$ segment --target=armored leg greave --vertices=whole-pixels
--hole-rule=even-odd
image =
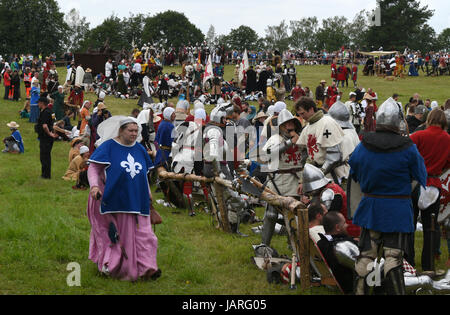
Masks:
[[[262,243],[268,246],[270,246],[271,240],[275,230],[275,226],[277,221],[278,215],[277,211],[272,206],[268,205],[267,205],[263,223],[262,236]]]

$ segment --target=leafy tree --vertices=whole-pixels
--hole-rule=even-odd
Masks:
[[[134,45],[140,48],[144,45],[143,37],[142,39],[144,27],[149,16],[141,13],[135,15],[131,12],[129,18],[123,18],[122,22],[123,26],[122,33],[123,31],[123,36],[126,40],[130,48]]]
[[[288,34],[288,26],[284,20],[278,25],[272,26],[268,26],[265,31],[266,31],[266,35],[265,39],[266,45],[269,49],[274,50],[278,50],[279,52],[283,52],[289,48],[289,43],[290,37]]]
[[[421,7],[419,1],[413,0],[380,0],[379,3],[381,11],[381,26],[370,26],[367,35],[367,42],[371,49],[378,49],[381,45],[386,50],[401,50],[405,47],[412,49],[421,49],[433,43],[419,42],[419,39],[428,41],[432,40],[432,36],[427,36],[426,32],[430,31],[429,27],[423,27],[426,23],[433,15],[433,10],[428,10],[428,6]]]
[[[112,15],[105,19],[103,23],[92,29],[88,33],[84,41],[81,46],[83,51],[84,50],[91,48],[92,49],[97,49],[103,46],[107,41],[110,48],[116,50],[120,50],[123,48],[131,48],[131,41],[128,41],[124,36],[124,23],[116,16]]]
[[[158,45],[162,45],[166,48],[172,47],[177,48],[181,47],[184,45],[193,44],[203,42],[204,38],[204,34],[196,26],[190,22],[184,14],[174,11],[169,10],[162,13],[159,13],[154,16],[147,19],[143,32],[143,39],[148,42]]]
[[[348,21],[346,17],[340,16],[336,16],[326,19],[322,19],[322,25],[317,32],[316,36],[317,44],[316,48],[320,50],[325,49],[328,51],[332,51],[339,50],[342,46],[349,47],[350,41],[348,34]]]
[[[436,47],[439,49],[445,49],[448,51],[450,48],[450,28],[446,28],[440,33],[436,40]]]
[[[241,51],[248,50],[254,50],[258,48],[258,35],[252,28],[242,25],[236,29],[232,29],[229,34],[225,38],[226,46],[232,49],[236,49]]]
[[[54,53],[62,53],[68,29],[67,25],[64,21],[64,16],[55,0],[29,0],[25,1],[13,0],[2,0],[0,3],[0,48],[3,52],[10,53],[31,53],[35,54],[40,53],[47,54]]]
[[[369,14],[366,10],[362,10],[356,14],[351,23],[347,25],[348,30],[347,32],[350,43],[350,48],[361,48],[367,45],[366,39],[366,35],[369,28],[368,18],[369,20]]]
[[[290,25],[289,28],[291,32],[290,43],[291,46],[296,49],[301,49],[305,50],[306,49],[313,50],[316,45],[315,40],[316,42],[316,34],[319,28],[319,25],[317,17],[309,17],[307,18],[303,18],[297,21],[290,21]]]
[[[73,9],[65,15],[65,21],[68,26],[67,38],[66,39],[65,47],[67,51],[78,51],[82,42],[89,31],[89,23],[87,22],[85,17],[81,18],[80,13],[77,9]]]

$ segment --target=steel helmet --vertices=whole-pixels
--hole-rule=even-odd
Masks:
[[[376,114],[377,127],[392,127],[399,130],[401,129],[401,124],[403,121],[403,113],[400,107],[391,96],[380,106]]]
[[[350,113],[346,105],[340,101],[339,100],[333,104],[329,110],[328,113],[341,127],[342,128],[352,129],[354,128],[352,124],[350,122]]]
[[[304,167],[303,174],[303,192],[308,193],[321,188],[327,185],[331,180],[325,177],[324,173],[318,168],[310,164],[306,163]]]
[[[280,126],[290,121],[294,122],[294,123],[296,127],[296,131],[298,131],[302,129],[300,121],[295,117],[292,114],[289,110],[285,109],[284,109],[280,111],[280,112],[277,119],[278,126]]]

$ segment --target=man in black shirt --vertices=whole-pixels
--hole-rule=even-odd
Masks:
[[[52,116],[52,112],[50,108],[48,108],[48,100],[46,96],[41,96],[38,102],[40,113],[36,127],[36,131],[38,135],[40,151],[41,171],[41,177],[45,179],[51,179],[51,152],[53,145],[54,139],[58,137],[53,131],[54,120]]]
[[[421,125],[424,121],[423,116],[427,110],[425,106],[423,105],[419,105],[414,108],[414,114],[407,117],[406,120],[410,134],[414,132],[420,124]]]

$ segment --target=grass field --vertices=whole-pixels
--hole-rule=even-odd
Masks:
[[[155,282],[124,282],[103,277],[98,273],[97,268],[88,258],[90,226],[86,214],[88,192],[71,190],[72,183],[61,179],[68,165],[69,144],[65,142],[55,142],[52,153],[52,179],[48,181],[40,178],[39,148],[33,126],[26,120],[20,119],[18,113],[24,102],[24,89],[22,89],[22,102],[6,101],[0,98],[0,134],[2,138],[10,134],[6,123],[13,120],[20,124],[20,129],[25,145],[25,155],[0,154],[0,294],[106,294],[209,295],[324,294],[335,294],[326,287],[292,291],[286,286],[268,284],[265,273],[252,264],[253,250],[251,244],[260,244],[260,236],[252,234],[249,224],[241,227],[249,237],[243,238],[223,233],[212,226],[210,215],[201,212],[192,219],[185,210],[180,214],[172,214],[172,210],[155,204],[163,219],[163,224],[156,227],[156,234],[159,240],[158,263],[163,272],[162,277]],[[450,95],[450,77],[423,77],[422,72],[420,77],[399,79],[391,83],[381,78],[360,76],[360,85],[366,88],[372,87],[379,97],[379,104],[394,93],[398,93],[403,104],[416,92],[425,98],[438,101],[440,106]],[[304,66],[297,68],[299,80],[314,91],[320,79],[330,79],[329,66]],[[137,105],[137,100],[123,100],[108,96],[105,102],[113,115],[128,115]],[[67,286],[66,279],[70,272],[66,267],[72,261],[81,265],[81,286]],[[282,254],[290,255],[285,237],[274,236],[273,246]],[[418,266],[420,271],[421,234],[417,233],[416,249]],[[443,254],[437,268],[443,268],[448,255],[444,241],[441,248]],[[231,79],[234,66],[226,66],[225,79]],[[60,78],[65,78],[65,69],[58,68]],[[352,89],[344,87],[344,101]],[[86,98],[95,101],[96,95],[87,94]],[[156,193],[154,199],[162,199],[162,194]],[[258,216],[263,217],[262,209],[258,209]],[[0,89],[0,96],[4,94],[3,85]],[[181,68],[173,68],[177,73]]]

